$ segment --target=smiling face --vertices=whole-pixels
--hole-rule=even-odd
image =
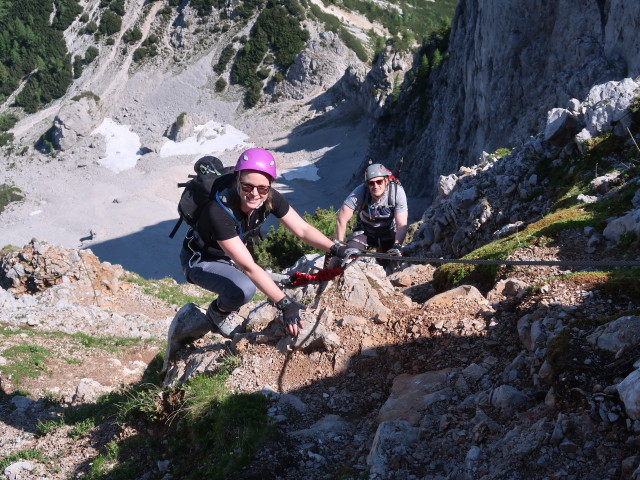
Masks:
[[[268,196],[271,184],[271,180],[269,176],[260,172],[249,170],[245,170],[239,174],[237,186],[237,191],[240,198],[240,207],[243,212],[248,213],[261,206]]]
[[[388,181],[386,177],[376,177],[369,179],[366,183],[373,198],[376,199],[380,198],[384,193],[387,186]]]

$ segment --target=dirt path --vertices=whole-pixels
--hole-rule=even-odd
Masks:
[[[334,5],[330,5],[329,7],[325,7],[321,0],[311,0],[312,3],[320,8],[324,13],[329,13],[354,26],[365,32],[371,30],[372,30],[378,35],[385,37],[389,36],[389,31],[379,24],[370,22],[367,18],[356,13],[344,10]]]
[[[125,85],[131,63],[132,64],[135,48],[129,48],[127,54],[117,72],[110,81],[104,90],[99,95],[104,98],[109,98]],[[151,25],[159,9],[163,6],[161,2],[157,2],[152,4],[141,28],[142,37],[136,46],[140,44],[146,39],[149,33]],[[100,79],[112,65],[114,57],[121,49],[114,46],[109,62],[101,62],[101,71],[96,74],[93,78]],[[129,22],[121,30],[121,32],[116,42],[120,45],[123,33],[134,26],[134,23],[137,18],[134,14],[125,19]],[[138,0],[141,4],[145,3],[144,0]],[[138,8],[131,10],[135,12]]]

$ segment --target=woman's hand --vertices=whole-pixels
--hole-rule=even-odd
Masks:
[[[287,333],[293,336],[297,336],[300,329],[304,328],[304,323],[300,315],[301,310],[307,310],[307,307],[299,303],[294,301],[290,297],[286,296],[276,303],[277,308],[282,311],[284,324],[286,333]]]

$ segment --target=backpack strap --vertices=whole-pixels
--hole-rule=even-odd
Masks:
[[[177,232],[181,225],[183,221],[182,217],[179,217],[174,227],[169,235],[169,238],[173,238]]]
[[[227,213],[230,215],[236,226],[237,231],[241,239],[243,238],[242,228],[240,222],[229,207],[224,204],[219,195],[219,191],[215,191],[215,198],[217,202],[225,211]]]
[[[387,199],[388,205],[391,209],[395,209],[397,192],[398,182],[393,179],[390,182],[389,194]],[[393,186],[393,188],[390,187]]]

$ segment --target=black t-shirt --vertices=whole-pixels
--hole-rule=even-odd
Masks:
[[[264,205],[255,210],[249,217],[237,207],[230,207],[229,203],[222,202],[229,210],[224,207],[214,198],[205,208],[198,220],[196,230],[202,240],[206,243],[208,248],[220,249],[217,240],[225,240],[242,235],[242,239],[245,244],[250,240],[252,233],[256,233],[269,214],[273,213],[278,220],[287,214],[290,207],[288,201],[276,189],[271,189],[272,201],[270,210]],[[235,182],[229,186],[229,191],[233,191],[235,187]],[[224,198],[224,191],[219,194]],[[230,211],[236,218],[231,217]]]

